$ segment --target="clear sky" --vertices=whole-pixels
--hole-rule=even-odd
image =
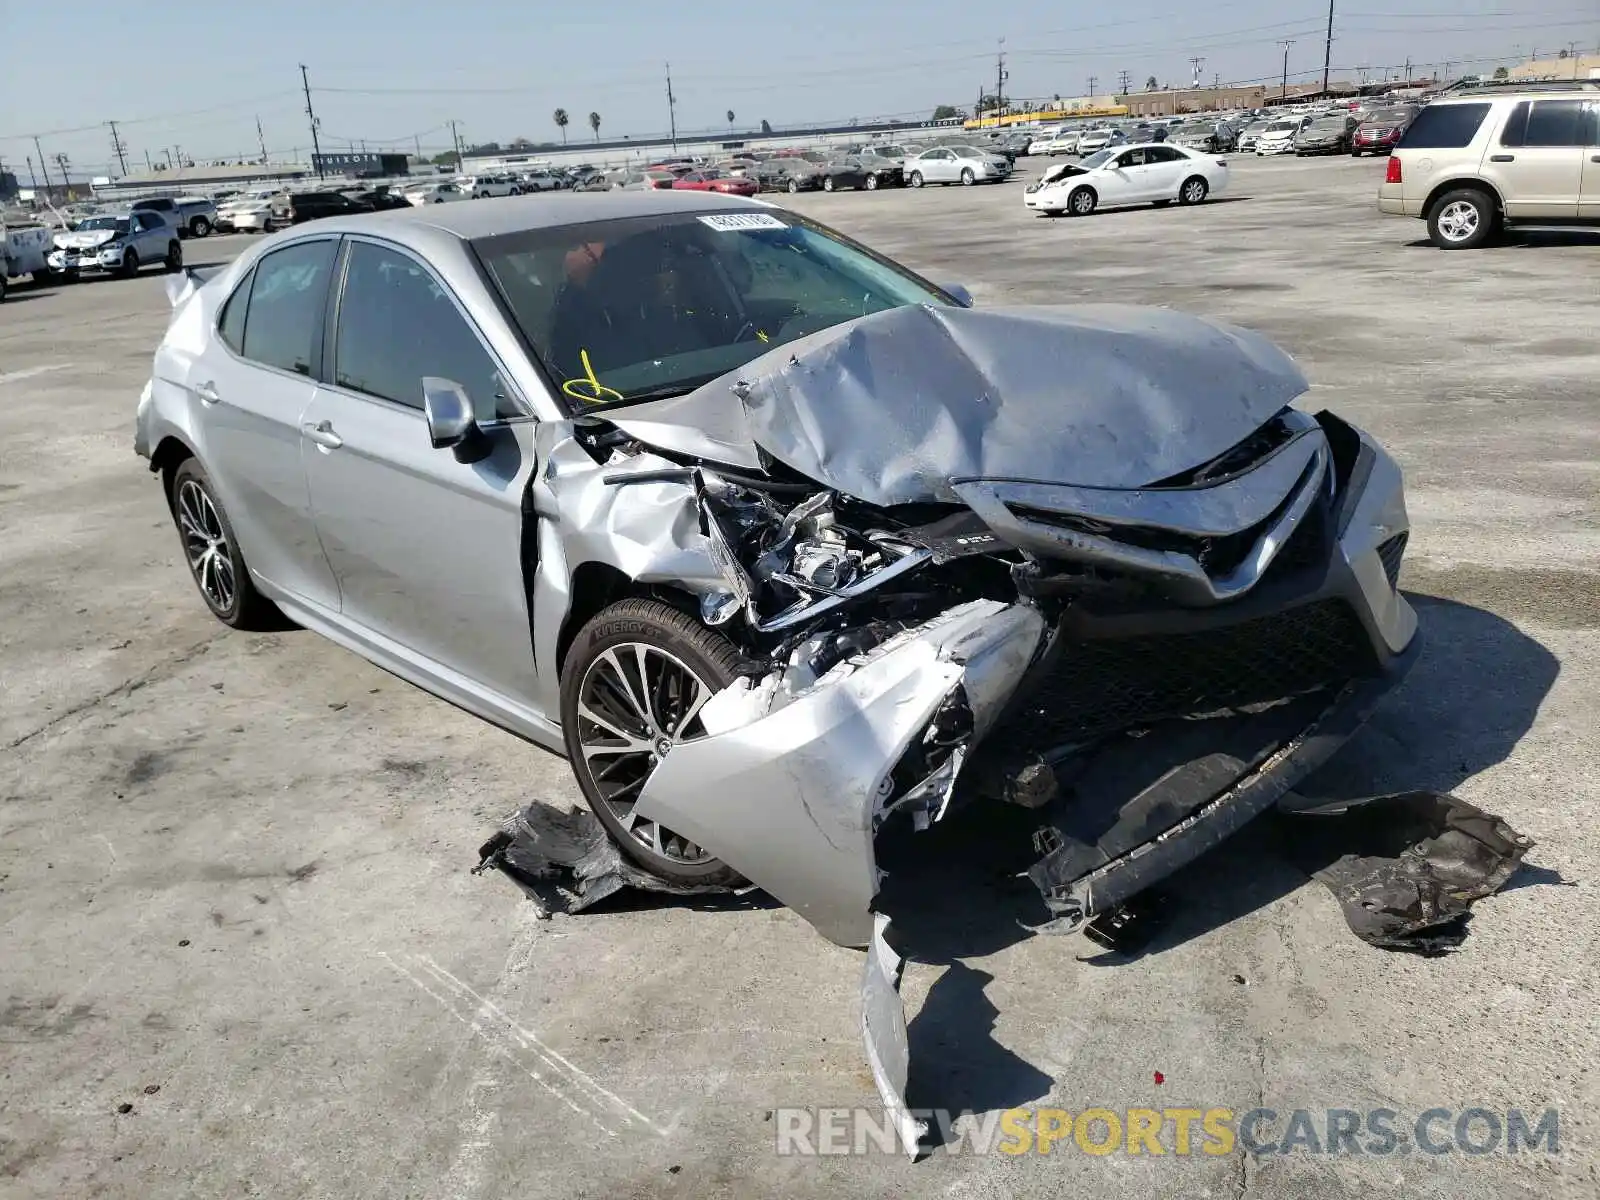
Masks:
[[[939,102],[971,106],[981,85],[992,92],[998,38],[1005,38],[1008,97],[1071,96],[1116,90],[1123,70],[1138,91],[1149,78],[1186,86],[1198,56],[1206,83],[1277,80],[1287,38],[1291,81],[1320,78],[1327,9],[1323,0],[1129,0],[1093,5],[1031,0],[926,0],[914,6],[838,0],[780,4],[725,0],[607,0],[559,5],[473,0],[408,4],[394,0],[275,0],[254,8],[236,3],[15,0],[4,7],[5,68],[0,74],[0,161],[23,177],[36,133],[47,157],[68,154],[74,179],[105,172],[112,159],[106,120],[117,119],[133,164],[175,146],[194,159],[256,155],[258,116],[268,151],[279,158],[310,145],[298,64],[307,64],[325,149],[365,141],[368,148],[447,149],[452,117],[466,142],[555,139],[554,109],[567,109],[573,141],[589,138],[588,113],[599,112],[603,136],[650,134],[668,127],[662,64],[671,61],[680,132],[737,126],[928,115]],[[1410,59],[1418,73],[1480,71],[1574,43],[1592,51],[1600,44],[1600,0],[1337,0],[1332,58],[1335,78],[1394,75]]]

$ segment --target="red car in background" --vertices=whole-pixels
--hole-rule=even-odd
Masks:
[[[755,180],[731,176],[712,170],[686,173],[670,185],[674,189],[707,191],[742,196],[754,196],[759,192],[759,186]]]

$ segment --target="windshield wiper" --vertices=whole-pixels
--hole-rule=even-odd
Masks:
[[[695,390],[703,384],[702,383],[686,384],[679,383],[671,384],[663,384],[629,393],[624,398],[623,403],[676,398]]]

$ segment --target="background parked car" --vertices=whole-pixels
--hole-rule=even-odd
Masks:
[[[523,190],[519,180],[510,175],[500,174],[483,174],[458,179],[457,185],[464,193],[475,199],[481,198],[498,197],[521,194]]]
[[[674,189],[706,191],[743,196],[755,195],[760,189],[754,180],[728,175],[713,169],[688,173],[675,179],[670,186]]]
[[[326,217],[352,214],[372,211],[372,207],[335,191],[309,191],[296,193],[285,193],[275,197],[271,203],[271,219],[267,231],[283,228]]]
[[[1351,149],[1353,133],[1357,125],[1357,119],[1353,114],[1344,113],[1320,118],[1312,122],[1299,132],[1294,141],[1294,151],[1297,156],[1304,156],[1320,154],[1345,154]]]
[[[910,161],[906,176],[907,183],[913,187],[920,187],[927,183],[951,184],[956,183],[969,185],[981,182],[999,182],[1010,175],[1010,163],[1002,157],[987,154],[971,146],[959,145],[955,146],[938,146],[925,151]]]
[[[1105,149],[1076,163],[1063,163],[1050,167],[1038,183],[1029,186],[1024,195],[1024,206],[1046,215],[1088,216],[1099,207],[1148,203],[1163,207],[1176,199],[1180,204],[1197,204],[1227,187],[1229,171],[1225,161],[1202,152],[1164,143],[1148,143],[1140,146]]]
[[[1246,125],[1239,133],[1236,149],[1241,152],[1251,152],[1255,150],[1257,142],[1260,136],[1268,127],[1270,122],[1266,120],[1255,120]]]
[[[1232,150],[1237,146],[1238,136],[1232,125],[1224,121],[1191,121],[1170,131],[1167,140],[1184,148],[1213,153]]]
[[[873,190],[883,187],[903,187],[905,180],[903,168],[898,160],[867,152],[863,152],[851,157],[853,162],[864,172],[866,189]]]
[[[1259,133],[1255,145],[1255,153],[1259,156],[1293,152],[1294,140],[1298,134],[1310,121],[1310,116],[1296,115],[1276,119],[1269,122],[1264,130]]]
[[[415,206],[464,200],[468,197],[454,184],[447,182],[427,183],[407,189],[404,193],[405,198],[411,205]]]
[[[177,229],[179,236],[205,237],[213,230],[216,220],[216,208],[210,200],[202,197],[163,197],[137,200],[131,206],[130,211],[144,211],[159,213],[166,223]]]
[[[792,193],[817,189],[831,191],[847,188],[863,189],[867,183],[868,173],[857,161],[847,158],[829,158],[818,152],[807,152],[803,155],[785,159],[784,189]]]
[[[180,269],[183,261],[179,230],[168,223],[160,212],[137,210],[119,215],[104,215],[88,218],[75,230],[54,235],[54,249],[47,258],[48,266],[69,281],[78,278],[82,271],[99,271],[131,277],[144,265],[160,262],[169,272]]]
[[[1420,110],[1418,106],[1408,105],[1374,109],[1363,118],[1352,136],[1351,154],[1358,157],[1364,154],[1387,154],[1396,146]]]

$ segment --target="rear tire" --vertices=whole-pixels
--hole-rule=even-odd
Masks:
[[[1444,193],[1430,210],[1427,221],[1430,238],[1439,249],[1452,250],[1480,248],[1493,239],[1498,231],[1499,213],[1492,197],[1477,188],[1463,188]]]
[[[282,627],[282,618],[275,605],[255,590],[228,518],[212,489],[211,482],[197,460],[190,458],[181,463],[173,474],[169,503],[186,561],[203,600],[219,621],[238,630],[264,630]]]
[[[579,631],[561,670],[561,723],[569,761],[586,803],[624,853],[660,878],[683,884],[734,885],[744,882],[737,872],[678,834],[632,815],[634,801],[664,753],[679,742],[705,735],[694,713],[707,696],[723,690],[754,667],[730,641],[681,612],[655,600],[629,599],[607,607]]]
[[[190,233],[196,238],[205,238],[211,234],[213,227],[210,221],[202,216],[196,216],[190,223]]]
[[[865,186],[867,190],[877,190],[879,186],[879,177],[875,174],[866,177]]]
[[[1199,176],[1193,176],[1186,180],[1181,187],[1179,193],[1179,203],[1185,205],[1196,205],[1202,203],[1206,198],[1209,192],[1209,186],[1206,180]]]
[[[960,178],[960,182],[965,186],[972,186],[976,181],[974,173],[970,168],[964,168],[961,173]]]
[[[832,176],[828,176],[823,179],[822,187],[823,191],[831,193],[835,190],[835,182]]]
[[[796,194],[801,190],[798,180],[792,179],[787,182],[787,191],[791,194]]]

